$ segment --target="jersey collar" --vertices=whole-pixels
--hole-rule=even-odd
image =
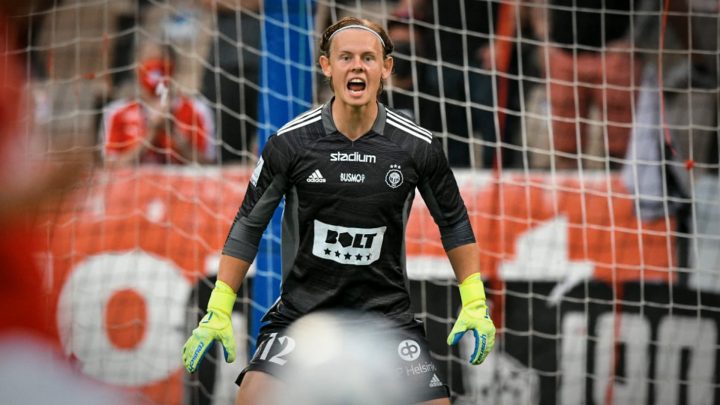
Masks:
[[[332,116],[332,102],[334,101],[334,97],[323,105],[321,114],[322,118],[322,121],[326,135],[332,134],[338,131]],[[385,107],[382,103],[378,102],[378,114],[371,130],[376,133],[382,134],[385,126],[386,116],[386,111]]]

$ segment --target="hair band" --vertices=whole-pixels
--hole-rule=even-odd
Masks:
[[[348,25],[341,28],[332,33],[328,39],[329,43],[335,35],[345,30],[352,29],[359,29],[364,30],[371,33],[377,37],[380,42],[384,51],[385,47],[385,43],[380,35],[375,31],[368,27],[362,25],[356,24],[351,24],[353,25]]]

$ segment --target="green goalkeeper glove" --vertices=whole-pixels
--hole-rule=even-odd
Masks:
[[[216,340],[220,341],[224,349],[224,354],[226,362],[230,363],[234,361],[236,356],[236,345],[233,333],[231,318],[232,309],[236,299],[236,294],[231,287],[218,279],[211,294],[208,304],[207,314],[203,318],[186,342],[183,348],[183,361],[186,369],[191,373],[195,372],[198,366],[207,352],[214,344]]]
[[[483,284],[480,273],[474,273],[463,281],[459,286],[460,294],[462,303],[462,307],[457,320],[447,340],[448,345],[454,345],[458,343],[466,331],[472,330],[475,337],[475,347],[470,359],[470,363],[476,365],[483,362],[494,346],[495,335],[496,329],[490,317],[488,308],[486,304],[486,298]]]

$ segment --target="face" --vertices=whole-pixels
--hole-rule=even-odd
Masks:
[[[138,79],[144,90],[151,96],[158,96],[158,86],[161,85],[167,88],[169,84],[172,71],[172,64],[160,58],[149,58],[141,63],[138,69]]]
[[[376,101],[381,82],[389,77],[392,71],[393,61],[391,57],[383,58],[383,50],[380,41],[373,33],[360,29],[349,29],[338,33],[333,37],[328,56],[321,56],[319,60],[324,75],[330,79],[336,100],[351,106],[364,106]]]

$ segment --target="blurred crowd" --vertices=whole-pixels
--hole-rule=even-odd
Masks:
[[[353,14],[383,22],[395,44],[395,69],[381,100],[439,135],[452,167],[493,169],[620,170],[629,162],[646,159],[648,125],[653,129],[653,148],[660,149],[663,160],[680,162],[699,173],[718,173],[718,0],[681,0],[665,2],[656,0],[535,0],[315,0],[315,25],[319,30],[338,18]],[[219,0],[154,2],[147,0],[128,0],[112,14],[109,77],[95,99],[98,158],[111,167],[131,163],[206,164],[252,164],[257,155],[261,69],[262,0]],[[332,95],[322,79],[317,77],[314,104],[324,103]],[[657,103],[641,103],[643,92],[654,92]],[[35,55],[32,66],[44,66]],[[194,44],[190,50],[182,42]]]
[[[388,97],[389,104],[410,112],[422,125],[445,135],[449,159],[455,167],[535,169],[590,169],[617,170],[644,156],[638,149],[648,144],[632,146],[645,130],[638,119],[650,115],[652,120],[642,122],[654,130],[654,138],[665,160],[677,160],[691,166],[698,172],[718,172],[718,14],[720,2],[713,0],[683,0],[667,2],[648,0],[543,0],[497,1],[456,0],[439,2],[431,0],[400,0],[387,22],[396,45],[398,65]],[[650,90],[662,105],[640,105],[641,92]]]

